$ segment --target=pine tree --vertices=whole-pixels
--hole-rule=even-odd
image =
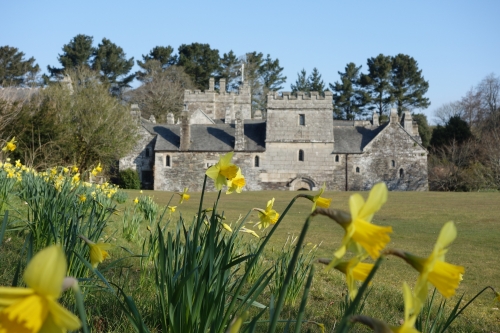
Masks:
[[[268,53],[267,56],[262,65],[260,70],[262,78],[264,88],[266,91],[266,96],[268,91],[277,91],[283,89],[282,84],[286,82],[287,77],[282,74],[284,68],[279,66],[279,60],[277,57],[274,61]]]
[[[389,107],[393,102],[393,96],[391,92],[391,80],[392,60],[390,56],[385,56],[381,53],[376,57],[367,59],[368,70],[368,74],[362,74],[360,78],[360,82],[362,86],[370,96],[371,104],[369,109],[373,110],[374,109],[382,116],[384,112],[388,111]]]
[[[356,116],[361,116],[366,115],[366,110],[365,106],[369,101],[370,95],[361,88],[359,83],[360,77],[360,70],[362,66],[357,67],[353,62],[346,65],[344,73],[338,72],[340,76],[340,82],[336,82],[335,84],[330,84],[330,87],[334,93],[333,99],[334,103],[334,113],[336,119],[341,119],[352,120],[356,118]]]
[[[129,87],[130,82],[135,78],[135,74],[128,75],[134,64],[134,58],[126,59],[126,56],[122,48],[111,42],[110,40],[103,38],[101,43],[96,48],[93,55],[92,68],[93,69],[101,73],[102,78],[106,80],[110,87],[112,94],[119,95],[124,87]]]
[[[90,67],[91,63],[91,59],[96,49],[92,45],[93,41],[93,37],[81,34],[79,34],[72,39],[69,43],[64,45],[62,49],[64,54],[59,54],[58,59],[63,68],[59,68],[48,66],[48,70],[52,76],[61,75],[66,69],[73,69],[80,66]]]
[[[220,65],[219,51],[216,49],[211,49],[209,44],[193,43],[189,45],[183,44],[178,48],[179,56],[176,65],[183,66],[185,71],[191,78],[193,82],[198,89],[205,90],[209,88],[209,78],[218,72]]]
[[[314,67],[312,72],[310,76],[308,78],[308,86],[309,91],[315,91],[322,95],[325,90],[325,85],[316,67]]]
[[[150,74],[151,69],[158,66],[154,66],[148,65],[148,62],[154,60],[158,62],[159,66],[163,70],[173,65],[177,62],[177,56],[173,55],[174,49],[170,46],[162,47],[164,46],[156,46],[146,55],[142,55],[142,61],[137,59],[137,64],[142,70],[136,72],[136,76],[138,80],[142,81],[144,77]]]
[[[220,67],[216,77],[220,78],[226,78],[226,91],[236,91],[240,83],[240,79],[241,75],[239,72],[241,69],[241,60],[236,56],[232,50],[228,53],[224,53],[223,57],[220,60]]]
[[[2,46],[0,49],[0,86],[7,86],[14,85],[16,86],[29,84],[29,81],[40,71],[38,64],[35,64],[35,59],[32,57],[26,60],[24,58],[25,54],[14,47],[6,46]]]
[[[428,81],[425,81],[422,75],[422,70],[419,70],[417,61],[413,58],[407,55],[399,54],[392,58],[391,74],[391,93],[398,110],[398,114],[401,115],[402,111],[406,109],[419,108],[427,108],[430,104],[429,98],[423,97],[429,87]]]
[[[304,69],[299,73],[297,74],[298,76],[296,81],[295,84],[291,84],[291,88],[292,92],[309,92],[310,88],[305,69]]]

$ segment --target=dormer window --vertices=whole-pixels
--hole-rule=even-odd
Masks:
[[[299,125],[301,126],[305,126],[305,114],[299,114]]]

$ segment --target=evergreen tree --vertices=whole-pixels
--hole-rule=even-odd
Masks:
[[[311,74],[308,78],[308,87],[309,91],[315,91],[322,95],[325,90],[325,85],[316,67],[314,67],[312,72]]]
[[[368,93],[361,89],[359,79],[360,81],[360,70],[362,66],[356,67],[356,65],[352,62],[346,65],[344,73],[338,72],[340,76],[340,82],[336,82],[335,84],[330,84],[330,87],[334,93],[333,97],[334,105],[334,114],[336,119],[341,119],[352,120],[356,118],[356,116],[362,116],[366,115],[366,105],[369,101],[370,97]]]
[[[284,68],[279,66],[279,60],[277,57],[274,61],[268,53],[267,56],[262,65],[260,70],[262,78],[264,88],[266,91],[266,96],[268,91],[277,91],[283,89],[282,84],[286,82],[287,77],[283,76],[283,72]]]
[[[141,81],[150,73],[151,67],[158,67],[147,65],[148,61],[154,60],[157,61],[162,69],[165,69],[173,65],[177,62],[177,56],[173,54],[174,50],[170,45],[165,47],[161,46],[156,46],[146,55],[142,55],[142,61],[137,59],[137,64],[143,71],[137,71],[136,74],[137,79]]]
[[[63,46],[63,54],[59,54],[58,59],[63,68],[59,68],[48,66],[48,70],[52,76],[61,75],[66,69],[73,69],[80,66],[85,66],[90,67],[91,63],[91,59],[96,49],[92,45],[93,41],[93,37],[81,34],[79,34],[72,39],[69,43]]]
[[[9,86],[14,85],[16,86],[29,84],[39,71],[40,70],[38,64],[35,64],[35,59],[32,57],[28,59],[24,59],[25,54],[14,47],[6,46],[2,46],[0,49],[0,86]]]
[[[427,118],[425,114],[421,113],[419,114],[413,114],[412,116],[413,120],[417,122],[419,134],[422,140],[422,145],[427,148],[429,146],[432,134],[432,131],[428,124]]]
[[[309,82],[307,78],[307,74],[304,68],[300,73],[297,74],[298,76],[296,81],[295,84],[291,84],[291,88],[292,92],[308,92],[310,91],[310,87]]]
[[[432,133],[432,137],[430,141],[430,145],[434,148],[438,148],[452,143],[452,141],[456,141],[456,143],[460,144],[466,141],[472,137],[472,133],[469,126],[466,121],[462,120],[459,116],[452,116],[448,121],[444,127],[439,125],[434,129]]]
[[[252,108],[252,114],[257,110],[264,110],[265,106],[266,96],[264,91],[264,87],[261,74],[262,73],[261,69],[263,65],[264,61],[264,57],[262,53],[254,51],[246,54],[242,62],[244,65],[244,84],[250,89]]]
[[[376,57],[367,59],[368,70],[368,74],[362,74],[360,78],[360,82],[362,86],[370,96],[371,106],[368,108],[371,110],[375,109],[381,117],[388,109],[393,102],[393,96],[391,90],[391,80],[392,60],[390,56],[386,56],[380,54]]]
[[[185,72],[190,76],[193,82],[198,89],[205,90],[209,88],[209,78],[219,71],[220,64],[219,51],[216,49],[211,49],[209,44],[193,43],[189,45],[183,44],[178,48],[179,56],[176,64],[184,67]]]
[[[94,52],[94,58],[92,62],[92,68],[101,73],[102,78],[109,84],[111,92],[116,95],[120,94],[124,87],[129,87],[130,82],[135,78],[135,74],[128,75],[134,64],[134,58],[126,59],[126,56],[122,48],[111,42],[110,40],[103,38],[101,43],[97,47]]]
[[[398,114],[401,115],[402,111],[406,109],[417,108],[427,108],[430,104],[429,98],[423,97],[429,87],[428,81],[425,81],[422,75],[422,70],[419,70],[417,61],[413,58],[407,55],[399,54],[392,58],[391,75],[391,93],[398,110]]]
[[[241,69],[241,65],[242,61],[236,56],[232,50],[228,53],[224,53],[223,57],[220,60],[220,67],[216,77],[220,78],[226,78],[226,91],[236,91],[240,83],[240,79],[241,75],[239,72]]]

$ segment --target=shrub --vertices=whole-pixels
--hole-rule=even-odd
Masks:
[[[127,170],[120,171],[120,187],[124,188],[125,189],[140,189],[141,184],[140,181],[137,171],[130,169],[125,169]]]

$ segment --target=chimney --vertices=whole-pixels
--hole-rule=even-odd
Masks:
[[[214,91],[214,78],[212,77],[210,77],[209,82],[209,87],[208,91]]]
[[[167,124],[173,124],[175,123],[174,114],[170,112],[167,115]]]
[[[140,124],[141,112],[139,108],[138,104],[132,104],[130,109],[130,113],[135,123]]]
[[[263,116],[262,118],[262,114],[261,110],[258,110],[258,109],[254,112],[254,116],[253,119],[260,120],[262,120]]]
[[[180,140],[180,151],[188,151],[190,146],[190,118],[189,113],[186,109],[181,113]]]
[[[221,78],[219,82],[219,89],[220,93],[225,93],[226,91],[226,80],[225,78]]]
[[[230,124],[232,120],[231,117],[231,109],[230,107],[226,107],[225,114],[225,121],[223,121],[227,124]]]
[[[401,123],[405,130],[406,131],[411,135],[413,135],[413,128],[412,119],[410,111],[406,110],[407,111],[403,111],[402,116]]]
[[[378,128],[379,124],[379,116],[378,112],[375,111],[373,114],[372,119],[372,126],[377,126]]]
[[[235,139],[234,150],[237,151],[244,151],[245,149],[244,127],[244,122],[241,110],[236,113],[235,122]]]
[[[391,108],[390,115],[390,123],[397,123],[399,118],[398,116],[398,112],[396,108]]]

